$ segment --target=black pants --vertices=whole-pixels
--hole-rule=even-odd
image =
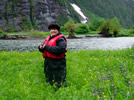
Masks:
[[[66,86],[66,59],[57,59],[45,58],[44,66],[44,70],[46,78],[46,82],[47,82],[51,83],[49,84],[53,86],[54,85],[59,88],[59,87],[64,86]]]

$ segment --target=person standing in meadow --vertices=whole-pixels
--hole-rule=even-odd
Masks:
[[[48,27],[48,28],[50,31],[50,36],[46,37],[45,41],[44,41],[43,45],[39,45],[39,51],[43,53],[43,58],[45,58],[44,65],[44,71],[46,78],[46,82],[49,82],[51,86],[55,85],[57,85],[55,86],[59,88],[59,87],[67,85],[66,84],[66,60],[65,56],[67,45],[67,40],[65,36],[61,33],[60,32],[60,26],[57,24],[50,24]]]

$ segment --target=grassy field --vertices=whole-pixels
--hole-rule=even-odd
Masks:
[[[134,97],[134,59],[129,55],[134,55],[134,47],[133,49],[121,50],[112,51],[94,50],[71,51],[67,51],[67,87],[63,87],[57,90],[56,91],[55,86],[51,86],[47,83],[45,81],[45,77],[43,71],[43,61],[42,55],[41,53],[36,51],[30,52],[9,52],[1,51],[0,54],[0,100],[116,100],[132,100]]]

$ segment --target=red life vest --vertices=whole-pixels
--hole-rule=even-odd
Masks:
[[[44,42],[44,45],[52,46],[56,46],[56,40],[57,40],[62,37],[65,39],[67,45],[67,41],[64,35],[59,35],[57,36],[56,36],[50,40],[49,41],[50,37],[49,35]],[[43,54],[43,58],[47,57],[57,59],[65,58],[65,52],[58,55],[50,53],[49,52],[45,50]],[[65,49],[66,51],[66,48]]]

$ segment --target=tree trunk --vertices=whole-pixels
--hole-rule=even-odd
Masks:
[[[118,32],[116,31],[114,31],[113,35],[114,33],[114,37],[117,37]]]
[[[76,38],[76,37],[73,32],[74,31],[70,30],[68,38]]]

